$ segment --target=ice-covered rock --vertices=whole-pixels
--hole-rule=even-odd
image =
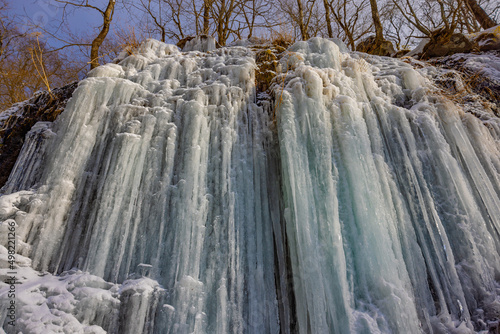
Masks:
[[[335,51],[320,53],[320,50],[335,50],[337,46],[327,40],[313,39],[293,46],[295,71],[288,73],[284,89],[277,85],[275,94],[281,97],[276,112],[278,116],[286,235],[289,243],[299,332],[370,333],[473,332],[480,322],[472,322],[476,308],[498,298],[499,238],[497,231],[500,225],[498,127],[487,129],[482,122],[441,97],[430,95],[431,82],[409,66],[399,61],[370,56],[341,55]]]
[[[47,139],[45,161],[36,195],[24,208],[5,205],[10,220],[15,222],[18,237],[31,247],[26,247],[35,269],[59,273],[76,267],[113,283],[122,283],[130,276],[142,275],[141,265],[151,264],[147,274],[165,289],[158,296],[144,290],[137,298],[135,290],[121,290],[119,299],[122,305],[116,319],[108,321],[122,333],[131,328],[129,333],[137,333],[149,327],[172,332],[248,332],[250,316],[269,332],[278,330],[278,313],[274,283],[274,251],[270,211],[273,204],[267,193],[267,188],[276,188],[278,180],[268,178],[266,150],[272,137],[269,115],[255,103],[254,60],[252,51],[240,47],[219,49],[207,54],[197,52],[181,54],[177,47],[149,40],[134,53],[117,64],[109,64],[96,68],[79,85],[63,114],[52,129],[57,135]],[[13,175],[24,175],[21,163]],[[11,189],[21,186],[16,176]],[[164,311],[163,305],[170,305],[173,311]],[[110,326],[95,322],[106,331]]]
[[[9,109],[4,111],[0,111],[0,189],[5,184],[14,166],[22,148],[27,134],[36,122],[52,122],[64,109],[67,101],[78,84],[75,82],[60,88],[57,88],[50,91],[42,91],[36,92],[34,96],[28,100],[15,104]],[[31,149],[35,149],[35,145],[32,141]],[[11,188],[8,192],[13,191]]]
[[[468,35],[467,37],[477,43],[481,51],[500,50],[500,25],[475,33]]]
[[[188,37],[180,41],[178,44],[181,48],[183,52],[195,51],[204,52],[210,52],[216,50],[216,41],[213,37],[205,35],[199,35],[194,37]]]
[[[0,318],[6,333],[266,333],[471,333],[498,328],[500,260],[500,120],[491,114],[487,122],[464,110],[438,92],[430,80],[433,68],[417,68],[395,59],[345,52],[341,45],[327,39],[316,38],[297,43],[281,54],[271,89],[256,96],[254,51],[240,45],[207,52],[180,52],[177,47],[151,40],[120,62],[99,67],[80,83],[62,116],[50,127],[40,123],[26,144],[9,184],[9,193],[0,197],[0,276],[7,280],[12,269],[21,283],[16,285],[17,329],[9,325],[6,312]],[[10,303],[9,284],[1,283],[0,302],[3,309]],[[17,253],[13,267],[9,262],[9,247]],[[35,150],[37,137],[43,142],[43,149]]]

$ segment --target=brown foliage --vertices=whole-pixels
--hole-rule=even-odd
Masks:
[[[26,100],[35,92],[43,89],[48,90],[52,87],[62,86],[67,83],[78,79],[78,69],[74,63],[66,59],[57,52],[47,52],[47,48],[44,42],[38,40],[38,36],[33,34],[29,35],[22,35],[15,31],[6,32],[6,34],[18,34],[17,38],[9,44],[7,48],[3,50],[3,56],[0,62],[0,110],[5,110],[14,103]]]

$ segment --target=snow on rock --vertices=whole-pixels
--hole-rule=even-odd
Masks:
[[[0,219],[5,220],[12,217],[19,211],[19,207],[25,206],[29,201],[29,199],[34,193],[30,191],[19,191],[21,192],[5,195],[0,197]]]
[[[6,325],[9,319],[3,314],[0,319],[7,333],[41,334],[54,333],[86,333],[100,334],[105,333],[140,333],[144,332],[147,309],[151,306],[150,297],[159,291],[158,283],[147,278],[137,279],[133,281],[125,281],[122,285],[109,283],[99,277],[77,270],[73,270],[54,276],[48,273],[42,273],[35,271],[29,267],[25,266],[17,269],[16,298],[16,327]],[[9,290],[8,279],[4,279],[0,285],[0,297],[2,308],[6,308],[9,300],[6,296]],[[17,263],[21,262],[27,258],[17,255]],[[6,249],[0,245],[0,258]],[[5,269],[0,269],[0,276],[4,277]],[[120,319],[120,327],[115,327]]]
[[[492,124],[495,122],[489,122],[492,114],[500,117],[500,101],[498,97],[500,93],[500,53],[493,51],[477,54],[456,54],[446,57],[437,58],[424,62],[419,62],[408,58],[404,61],[409,61],[419,67],[424,67],[419,71],[426,74],[435,83],[439,90],[460,105],[464,111],[472,113],[478,117]]]
[[[9,109],[5,110],[0,113],[0,128],[3,128],[5,124],[11,116],[18,115],[16,116],[21,116],[23,108],[30,102],[27,101],[22,101],[24,102],[19,102],[12,105]],[[40,92],[38,92],[34,94],[40,94]]]
[[[493,90],[498,90],[500,85],[500,52],[494,51],[477,54],[470,54],[458,53],[450,56],[433,59],[427,63],[420,62],[420,66],[428,66],[428,64],[447,69],[461,72],[469,77],[477,79],[476,81],[487,81]],[[425,71],[434,71],[434,73],[428,72],[431,76],[436,77],[439,75],[443,76],[444,75],[434,68],[430,67]]]
[[[495,51],[500,51],[500,25],[474,33],[469,34],[462,37],[465,37],[465,41],[470,41],[478,50],[483,52],[497,50]],[[420,57],[424,51],[425,46],[430,42],[430,38],[423,38],[416,48],[409,52],[404,56],[411,57]],[[454,45],[450,45],[452,49]],[[464,41],[462,38],[462,42]]]
[[[418,45],[411,51],[409,52],[404,56],[408,57],[412,57],[419,56],[424,52],[424,48],[430,41],[430,39],[428,38],[422,38],[422,39]]]
[[[481,51],[500,50],[500,25],[475,33],[468,35],[467,37],[477,43]]]

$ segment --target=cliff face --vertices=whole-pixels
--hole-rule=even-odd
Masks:
[[[315,37],[282,50],[243,44],[209,51],[192,42],[187,51],[149,39],[135,52],[117,63],[96,68],[78,86],[56,123],[38,123],[29,133],[0,199],[0,281],[12,249],[7,231],[15,230],[15,260],[11,268],[17,272],[17,327],[0,311],[0,322],[7,333],[149,333],[471,333],[497,330],[500,311],[500,119],[486,100],[473,100],[474,90],[464,86],[464,73],[421,62],[347,52],[340,43]],[[494,79],[496,59],[484,57],[467,61]],[[0,309],[7,306],[9,286],[0,282]],[[9,117],[19,114],[11,109]]]
[[[0,188],[5,184],[19,155],[27,134],[36,122],[43,121],[53,122],[62,111],[63,111],[68,100],[77,86],[76,82],[66,86],[52,90],[52,92],[43,91],[38,93],[29,100],[16,104],[9,109],[0,114]]]

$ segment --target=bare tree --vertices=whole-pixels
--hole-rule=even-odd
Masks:
[[[297,20],[303,41],[309,39],[308,28],[308,22],[305,22],[303,5],[302,4],[302,0],[297,0],[297,5],[298,11]]]
[[[210,14],[214,0],[204,0],[203,3],[203,28],[202,33],[205,35],[209,35],[210,21]]]
[[[96,11],[102,16],[102,24],[99,28],[99,33],[94,37],[90,43],[82,42],[80,38],[75,37],[75,35],[67,32],[70,38],[70,40],[63,38],[59,35],[60,31],[58,28],[56,33],[42,27],[35,25],[35,28],[41,30],[48,35],[64,44],[63,46],[53,50],[54,51],[58,51],[70,47],[90,47],[90,60],[89,62],[91,70],[99,65],[99,49],[106,37],[109,31],[115,8],[116,0],[108,0],[106,8],[102,9],[98,7],[91,5],[88,0],[73,0],[69,1],[61,0],[54,0],[54,1],[63,5],[63,12],[61,25],[66,24],[70,21],[68,13],[78,9],[88,9]]]
[[[265,0],[247,0],[241,2],[241,15],[239,15],[243,17],[243,27],[242,31],[247,33],[247,38],[251,38],[254,34],[256,28],[262,28],[268,30],[278,25],[279,25],[279,21],[275,20],[274,13],[275,15],[275,10],[273,2]],[[236,19],[240,20],[239,18]]]
[[[411,24],[425,36],[430,36],[433,31],[439,27],[436,24],[434,19],[436,15],[436,10],[434,5],[438,2],[423,1],[418,4],[421,14],[419,15],[414,8],[414,1],[413,3],[409,0],[400,1],[398,0],[393,0],[393,4],[400,12],[407,22]],[[446,18],[445,12],[440,14]]]
[[[384,40],[383,31],[383,27],[380,18],[380,16],[376,0],[370,0],[370,4],[372,15],[373,22],[375,30],[375,43],[376,45],[380,45]]]
[[[328,36],[329,38],[333,38],[333,32],[331,22],[330,5],[328,2],[328,0],[323,0],[323,4],[325,12],[325,16],[327,28]]]
[[[484,28],[495,26],[495,22],[478,3],[476,0],[423,0],[418,2],[407,0],[393,0],[393,4],[400,12],[407,22],[413,26],[425,36],[430,37],[437,33],[441,36],[449,36],[457,30],[461,32],[472,32],[480,30],[478,25]]]
[[[471,12],[475,15],[474,16],[483,29],[487,29],[496,26],[497,24],[485,11],[478,3],[476,0],[465,0],[466,3]]]
[[[140,4],[133,4],[132,6],[136,11],[133,15],[137,16],[137,11],[146,16],[146,20],[150,20],[153,27],[147,32],[155,34],[159,33],[161,41],[165,42],[169,41],[173,42],[178,41],[188,36],[201,34],[210,35],[210,30],[213,26],[214,19],[212,13],[212,7],[215,0],[140,0]],[[139,21],[144,22],[143,17],[139,17]]]
[[[328,0],[328,6],[336,24],[339,37],[353,50],[355,50],[355,43],[370,31],[370,25],[368,21],[368,8],[369,4],[367,0],[356,1],[346,0],[332,1],[334,0]]]
[[[412,25],[408,24],[403,16],[401,16],[397,8],[391,7],[388,6],[383,14],[384,18],[384,22],[386,22],[385,33],[385,37],[391,41],[392,41],[395,46],[396,50],[407,50],[411,48],[411,42],[415,37],[415,32],[416,28]]]
[[[321,35],[325,28],[325,18],[324,11],[320,9],[316,0],[279,0],[279,7],[286,17],[286,23],[283,25],[292,26],[294,30],[297,29],[299,33],[295,32],[295,37],[304,40],[306,40],[314,36]]]
[[[151,22],[150,26],[142,24],[141,28],[147,28],[149,33],[159,34],[162,41],[178,41],[199,34],[215,36],[221,46],[234,39],[251,38],[258,28],[260,33],[278,25],[278,20],[273,16],[276,12],[274,3],[266,0],[138,0],[141,2],[132,4],[130,12],[141,22]]]
[[[139,0],[139,4],[133,4],[134,10],[138,11],[142,11],[148,18],[152,20],[153,24],[153,28],[147,33],[155,32],[159,32],[161,42],[166,42],[167,32],[167,24],[170,22],[166,18],[164,11],[164,0]],[[149,30],[148,26],[143,28],[143,30]]]
[[[213,4],[212,13],[213,20],[214,20],[218,43],[222,46],[226,45],[226,43],[230,35],[234,30],[234,22],[235,24],[234,16],[238,14],[240,10],[239,3],[235,0],[214,0]]]
[[[14,28],[7,30],[2,30],[2,35],[9,39],[9,44],[3,44],[2,51],[2,57],[0,63],[0,111],[9,107],[14,103],[26,100],[38,90],[49,90],[54,87],[61,86],[78,79],[79,65],[57,52],[48,52],[48,48],[45,42],[41,41],[36,34],[21,34]],[[10,38],[13,36],[18,36],[15,38]]]
[[[5,0],[1,0],[0,3],[0,61],[1,61],[10,54],[8,53],[13,51],[10,45],[17,39],[22,38],[27,35],[19,32],[15,25],[13,18],[9,16],[7,12],[9,8]]]

